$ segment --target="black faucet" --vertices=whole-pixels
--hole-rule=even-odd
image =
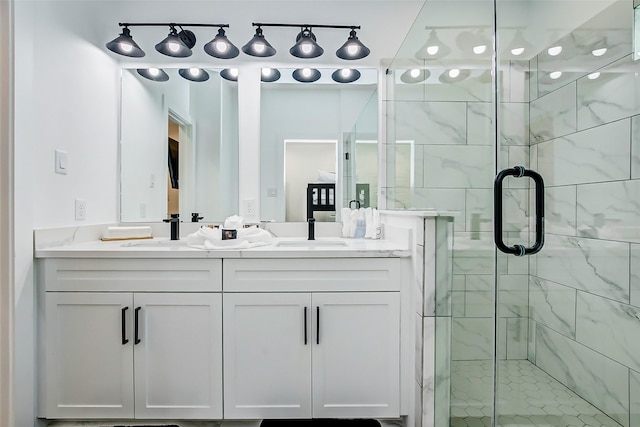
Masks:
[[[203,216],[199,216],[199,213],[196,212],[191,214],[192,216],[191,221],[194,222],[198,222],[203,219]]]
[[[313,218],[309,218],[307,219],[308,225],[308,240],[315,240],[315,219]]]
[[[171,229],[171,240],[179,240],[179,225],[180,223],[179,214],[171,214],[171,218],[169,219],[165,219],[162,221],[170,223]]]

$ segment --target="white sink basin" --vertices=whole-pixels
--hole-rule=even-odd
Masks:
[[[346,247],[347,243],[343,240],[280,240],[273,245],[276,247],[284,247],[313,248],[342,247]]]
[[[123,247],[164,247],[187,246],[187,240],[143,240],[145,241],[128,242],[121,245]]]

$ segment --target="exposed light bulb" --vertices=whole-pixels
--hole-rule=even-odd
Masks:
[[[150,68],[149,70],[148,68],[148,72],[151,76],[155,77],[159,75],[160,74],[160,70],[157,68]]]
[[[420,74],[420,70],[418,69],[412,69],[410,72],[410,76],[413,78],[417,78]]]
[[[302,71],[303,76],[308,78],[309,77],[311,76],[311,70],[308,68],[304,68]]]
[[[133,46],[130,43],[126,42],[120,42],[119,45],[122,51],[123,51],[127,53],[131,52],[133,50]]]
[[[549,48],[547,51],[550,56],[556,56],[560,54],[562,52],[563,48],[562,46],[558,45],[559,46],[554,46]]]
[[[229,69],[229,74],[233,77],[237,77],[238,75],[238,69],[236,68],[233,68]]]
[[[518,56],[524,53],[525,49],[526,48],[521,47],[519,48],[515,48],[511,49],[511,51],[512,55],[517,56]]]
[[[301,49],[304,54],[308,54],[311,53],[312,49],[312,44],[308,42],[304,42],[306,43],[301,44]]]
[[[200,73],[200,69],[196,68],[189,68],[189,73],[190,75],[195,77],[199,75]]]
[[[598,49],[595,49],[591,52],[593,56],[599,57],[603,55],[607,52],[607,48],[602,48]]]
[[[273,71],[271,68],[262,68],[262,76],[264,76],[266,78],[270,77],[272,75]]]
[[[352,56],[355,56],[359,51],[359,47],[357,44],[353,43],[347,46],[347,53]]]
[[[592,80],[596,79],[600,76],[600,72],[596,72],[589,74],[587,77]]]
[[[450,78],[455,78],[459,76],[460,74],[460,70],[458,69],[452,69],[450,70],[449,70],[448,74]]]
[[[482,54],[487,50],[487,46],[485,45],[479,45],[473,47],[473,52],[478,55]]]
[[[228,49],[228,47],[227,43],[221,41],[217,41],[219,42],[216,42],[215,47],[216,50],[221,53],[225,53]]]
[[[257,42],[253,44],[253,48],[255,52],[259,54],[263,53],[266,49],[266,45],[264,43],[260,42]]]
[[[551,72],[549,75],[550,78],[555,80],[556,79],[560,78],[562,76],[562,72],[560,71],[553,71],[555,72]]]
[[[347,78],[351,76],[352,72],[351,69],[342,69],[340,72],[340,73],[343,78]]]
[[[169,50],[175,53],[176,51],[177,53],[180,49],[180,45],[177,43],[173,42],[169,42],[168,45]]]
[[[427,53],[432,56],[437,54],[439,50],[439,46],[438,45],[434,45],[432,46],[428,46],[426,49]]]

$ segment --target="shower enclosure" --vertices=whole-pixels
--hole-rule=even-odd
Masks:
[[[416,375],[416,398],[423,413],[416,416],[416,425],[425,427],[466,426],[640,426],[640,175],[640,64],[634,57],[634,1],[427,0],[398,53],[388,66],[385,93],[381,94],[386,115],[386,187],[382,189],[388,208],[434,209],[454,212],[452,281],[442,290],[434,311],[417,314],[434,318],[436,340],[435,353],[436,376],[430,385]],[[394,162],[402,147],[397,141],[413,141],[414,163],[412,180],[400,179]],[[507,173],[496,191],[494,179],[504,170],[518,166],[541,175],[545,189],[517,169]],[[521,256],[518,245],[532,248],[543,234],[545,243],[540,252]],[[536,221],[536,191],[543,197],[545,222]],[[517,255],[500,252],[493,241],[501,238]]]

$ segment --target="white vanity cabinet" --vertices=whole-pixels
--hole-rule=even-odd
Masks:
[[[369,417],[394,418],[400,416],[400,288],[404,275],[399,259],[319,259],[224,260],[224,371],[225,419],[283,418],[360,418]]]
[[[173,260],[169,263],[160,259],[47,259],[40,261],[41,303],[41,358],[39,416],[46,418],[63,418],[222,419],[222,333],[221,260]]]

